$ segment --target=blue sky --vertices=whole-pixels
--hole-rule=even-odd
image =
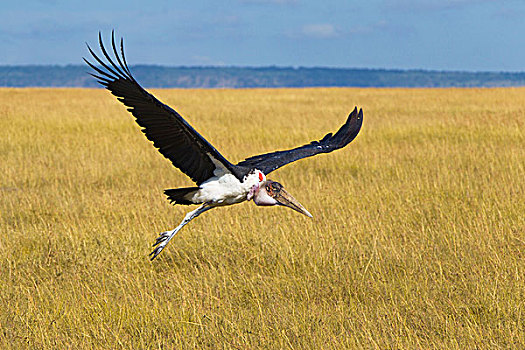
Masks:
[[[87,56],[85,42],[96,45],[98,30],[108,39],[113,28],[125,41],[127,57],[130,64],[189,65],[286,66],[307,66],[492,71],[525,71],[525,0],[377,0],[359,1],[259,0],[173,1],[161,0],[125,1],[27,0],[23,1],[1,1],[0,6],[0,64],[81,64],[81,56]]]

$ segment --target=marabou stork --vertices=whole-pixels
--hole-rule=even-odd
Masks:
[[[185,188],[168,189],[164,191],[171,203],[185,205],[198,204],[198,208],[188,213],[175,229],[161,233],[153,246],[154,248],[150,255],[151,261],[155,258],[182,227],[204,212],[216,207],[225,206],[252,200],[257,206],[268,206],[279,205],[288,207],[309,217],[313,216],[277,182],[265,178],[269,173],[291,162],[321,153],[327,153],[344,147],[356,137],[360,130],[363,118],[362,110],[357,111],[357,107],[351,112],[346,122],[335,134],[329,133],[321,139],[293,149],[268,153],[250,157],[236,164],[230,163],[176,111],[160,101],[141,87],[132,75],[125,58],[122,37],[120,41],[120,56],[118,52],[113,31],[111,44],[114,58],[109,55],[104,46],[100,32],[99,37],[100,49],[106,61],[97,56],[87,44],[88,50],[99,65],[97,66],[84,58],[84,60],[95,72],[90,74],[122,102],[136,119],[146,137],[150,140],[163,156],[170,160],[172,164],[193,180],[197,186]]]

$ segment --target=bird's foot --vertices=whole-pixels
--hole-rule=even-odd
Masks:
[[[151,260],[155,259],[156,256],[163,250],[170,240],[174,237],[176,233],[180,230],[188,223],[193,219],[202,213],[208,210],[214,208],[207,203],[204,203],[196,209],[186,214],[184,219],[174,230],[162,232],[156,240],[156,241],[152,246],[156,248],[149,254]]]
[[[160,234],[157,238],[155,243],[152,246],[156,248],[148,255],[150,256],[150,260],[154,260],[158,254],[162,251],[167,244],[169,240],[173,237],[174,233],[173,231],[167,231],[160,233]]]

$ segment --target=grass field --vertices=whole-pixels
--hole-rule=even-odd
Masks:
[[[314,215],[313,220],[286,208],[257,208],[251,202],[207,212],[184,228],[153,263],[147,256],[158,233],[177,225],[189,207],[170,207],[161,190],[193,184],[151,146],[125,109],[107,91],[72,89],[0,89],[0,348],[87,349],[139,348],[290,349],[394,348],[504,349],[525,347],[525,89],[311,89],[253,90],[155,90],[158,97],[178,110],[232,162],[254,154],[301,145],[339,127],[356,104],[364,109],[364,124],[360,135],[347,149],[290,164],[268,177],[278,181]]]

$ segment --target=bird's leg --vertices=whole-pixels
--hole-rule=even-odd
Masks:
[[[157,239],[153,247],[157,247],[148,255],[151,257],[150,260],[153,260],[164,248],[168,243],[175,235],[178,231],[182,229],[185,225],[198,216],[202,213],[208,210],[213,208],[215,206],[211,206],[207,203],[204,203],[196,209],[188,213],[180,224],[174,229],[170,231],[166,231],[161,233]]]

